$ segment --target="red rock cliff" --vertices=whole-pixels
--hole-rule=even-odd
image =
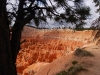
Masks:
[[[25,42],[21,44],[21,49],[18,55],[16,65],[17,63],[17,69],[18,73],[22,74],[24,69],[33,64],[39,62],[47,62],[49,63],[58,58],[70,52],[70,51],[74,51],[75,49],[75,48],[83,46],[85,44],[92,43],[93,38],[91,29],[90,31],[85,30],[87,31],[78,31],[74,32],[71,30],[66,29],[66,30],[59,29],[59,30],[54,29],[52,30],[53,29],[46,30],[48,29],[42,30],[36,29],[29,27],[25,26],[23,31],[22,33],[22,37],[21,41],[26,40]],[[25,74],[23,75],[27,75],[29,74]]]

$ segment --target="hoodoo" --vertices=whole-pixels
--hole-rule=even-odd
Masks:
[[[79,48],[83,46],[83,45],[87,46],[88,45],[93,44],[93,40],[94,36],[92,34],[93,31],[91,30],[77,31],[73,32],[73,30],[66,29],[62,30],[64,29],[40,29],[42,30],[32,28],[32,27],[25,26],[22,33],[22,37],[21,41],[25,40],[26,41],[21,44],[21,49],[17,57],[17,63],[16,61],[17,66],[17,70],[19,75],[21,74],[25,75],[29,75],[28,74],[31,70],[33,74],[34,71],[34,75],[41,67],[45,66],[50,63],[57,59],[59,59],[59,58],[72,52],[77,48]]]

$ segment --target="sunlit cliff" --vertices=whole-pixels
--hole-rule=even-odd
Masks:
[[[71,30],[67,29],[40,29],[42,30],[32,28],[32,27],[25,26],[22,32],[22,36],[21,43],[24,39],[24,41],[21,45],[21,49],[18,55],[16,64],[17,66],[17,70],[19,75],[29,75],[30,70],[31,72],[31,73],[35,74],[41,66],[42,66],[46,65],[59,58],[63,56],[68,54],[68,53],[72,52],[77,48],[91,44],[93,44],[93,40],[94,36],[93,37],[93,32],[92,30],[76,31]],[[30,67],[30,68],[27,67],[31,66]]]

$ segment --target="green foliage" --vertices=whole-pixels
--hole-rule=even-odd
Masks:
[[[76,75],[77,73],[77,72],[85,70],[85,69],[81,67],[83,66],[78,65],[74,66],[72,66],[68,69],[68,73],[65,75]]]
[[[18,6],[18,8],[17,8],[16,4],[14,4],[10,6],[14,7],[10,9],[9,8],[7,12],[9,12],[8,17],[9,17],[9,21],[11,21],[8,23],[12,23],[12,20],[16,22],[16,21],[17,20],[21,23],[25,25],[31,21],[32,24],[32,20],[34,22],[37,27],[41,24],[45,24],[43,23],[47,24],[47,19],[53,20],[59,23],[70,23],[76,25],[82,25],[84,24],[80,24],[78,23],[84,22],[85,22],[85,21],[88,17],[89,15],[90,17],[90,8],[86,6],[85,7],[84,0],[51,0],[53,1],[49,0],[48,1],[46,0],[23,0],[22,3],[21,7],[20,8],[19,4],[17,4]],[[20,13],[20,16],[18,14],[18,11],[22,11]],[[17,1],[19,2],[15,2],[15,3],[20,3],[22,1]],[[73,4],[73,5],[69,3],[70,2],[74,3]],[[16,19],[17,17],[18,16],[19,16],[18,18],[20,18],[18,19],[20,20]],[[11,4],[7,3],[9,5]],[[10,2],[9,0],[8,2]],[[24,22],[21,22],[22,21]]]
[[[82,16],[82,15],[85,16],[91,14],[89,13],[90,9],[89,7],[82,7],[77,9],[76,8],[76,13]]]
[[[99,7],[97,10],[98,13],[100,10],[100,6],[99,8],[100,2],[100,0],[93,0],[95,4],[95,7]]]
[[[99,6],[100,1],[98,0],[92,0],[94,1],[96,5],[95,4],[96,7]]]
[[[56,74],[57,75],[76,75],[79,71],[83,71],[87,69],[85,69],[80,65],[74,65],[76,66],[71,66],[68,70],[67,72],[64,70]]]
[[[74,64],[70,67],[69,68],[67,71],[64,70],[56,74],[57,75],[75,75],[80,71],[87,70],[85,69],[80,65],[76,63],[78,63],[78,61],[74,61],[76,60],[72,61],[72,64]]]
[[[60,21],[60,17],[56,17],[54,18],[56,22],[59,22]]]
[[[76,15],[70,15],[66,20],[66,22],[72,23],[76,23],[77,19],[78,20],[75,16]]]
[[[76,48],[74,55],[83,57],[84,56],[95,56],[93,54],[85,50],[78,48],[77,50]]]

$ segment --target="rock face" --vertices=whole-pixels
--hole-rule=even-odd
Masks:
[[[81,47],[86,44],[92,43],[94,37],[92,36],[92,32],[91,30],[87,31],[88,30],[84,31],[77,31],[73,32],[72,30],[66,30],[68,29],[64,30],[61,29],[57,30],[56,29],[50,30],[52,29],[46,30],[47,29],[43,30],[40,30],[25,26],[23,31],[22,33],[22,37],[21,41],[25,40],[25,42],[21,44],[21,49],[18,55],[16,64],[17,66],[17,70],[19,75],[21,74],[22,75],[28,75],[31,71],[32,75],[36,73],[41,66],[45,66],[46,64],[50,63],[56,59],[71,52],[72,51],[73,51],[77,48]],[[38,69],[34,68],[37,66]],[[44,63],[41,63],[42,62]]]

